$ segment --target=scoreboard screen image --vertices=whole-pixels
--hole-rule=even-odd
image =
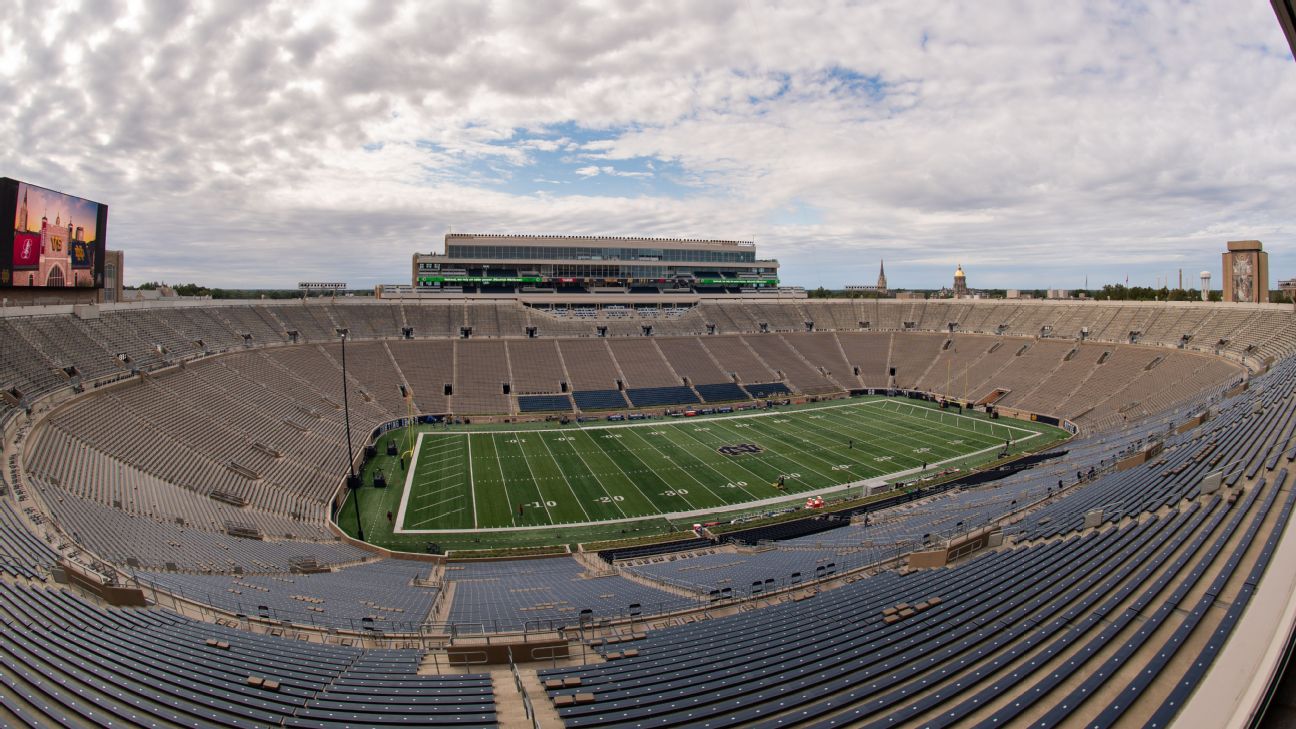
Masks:
[[[106,242],[107,205],[8,178],[0,178],[0,220],[12,220],[12,226],[0,230],[0,287],[65,288],[99,288],[103,286],[103,270]]]

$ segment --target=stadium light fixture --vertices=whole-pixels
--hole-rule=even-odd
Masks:
[[[357,538],[361,541],[365,541],[359,504],[359,480],[355,472],[354,459],[349,414],[349,402],[346,369],[346,344],[349,332],[349,328],[337,328],[336,332],[341,339],[342,391],[343,390],[345,435],[349,474],[347,482],[348,488],[352,493],[353,505],[355,510],[357,531]]]

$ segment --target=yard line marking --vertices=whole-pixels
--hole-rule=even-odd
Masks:
[[[873,400],[862,403],[863,406],[869,406],[877,404],[885,405],[890,404],[895,405],[894,412],[900,412],[899,408],[902,404],[911,408],[911,412],[916,409],[925,409],[918,406],[900,402],[893,402],[892,397],[884,400]],[[1002,428],[1020,433],[1035,434],[1035,432],[1028,429],[1010,425],[1001,422],[989,424],[992,435],[995,428]],[[971,421],[974,426],[982,422],[980,419],[970,417],[970,416],[947,412],[946,415],[952,418]]]
[[[859,433],[867,434],[865,443],[875,451],[895,453],[897,448],[911,460],[924,458],[923,454],[909,454],[909,448],[928,447],[933,467],[991,452],[1003,446],[998,441],[1006,437],[1015,439],[1018,444],[1039,439],[1045,434],[999,422],[981,422],[981,418],[938,411],[929,407],[891,399],[878,399],[861,402],[856,400],[797,411],[775,411],[705,419],[708,424],[715,424],[710,437],[704,440],[690,430],[689,426],[699,424],[701,420],[675,422],[656,420],[626,424],[574,428],[592,439],[585,445],[592,446],[603,458],[611,458],[596,437],[595,432],[616,432],[614,428],[645,427],[670,432],[670,428],[682,429],[687,439],[703,447],[710,447],[709,441],[739,434],[737,422],[761,423],[750,418],[768,417],[795,419],[801,427],[798,431],[761,433],[796,451],[805,451],[802,455],[806,460],[825,463],[837,456],[855,464],[855,456],[866,457],[862,454],[848,453],[838,442],[842,436]],[[670,450],[669,446],[653,445],[651,439],[637,435],[643,431],[630,431],[646,443],[644,448],[624,448],[631,462],[625,469],[614,461],[612,465],[640,494],[645,495],[637,480],[651,473],[660,478],[655,469],[649,467],[649,454],[659,457]],[[424,433],[419,433],[420,441],[415,447],[416,460],[434,458],[425,465],[434,467],[438,477],[431,485],[453,477],[446,469],[452,458],[446,448],[448,437],[433,432],[434,443],[422,443]],[[496,458],[511,515],[512,509],[507,479],[503,479],[502,458],[523,458],[533,484],[539,491],[541,483],[562,479],[570,490],[575,493],[573,483],[559,467],[557,474],[540,478],[530,464],[531,455],[539,458],[542,454],[530,454],[526,451],[504,455],[496,448]],[[439,494],[449,489],[439,489],[429,494],[412,492],[412,479],[426,476],[428,468],[410,469],[417,473],[407,473],[406,485],[401,501],[403,510],[397,531],[408,533],[404,526],[404,511],[408,511],[408,499]],[[488,433],[492,436],[507,433],[530,433],[541,438],[550,458],[556,463],[556,453],[543,437],[543,431],[531,430],[473,432],[448,434],[469,437],[469,445],[458,445],[472,453],[472,438]],[[945,445],[952,438],[966,438],[966,444],[974,446],[989,442],[987,447],[946,457]],[[584,457],[584,450],[572,443],[572,450],[605,494],[610,494],[602,480]],[[860,479],[858,470],[852,483],[889,480],[920,470],[915,468]],[[896,426],[893,430],[887,430],[884,424],[849,417],[869,412],[863,409],[882,414]],[[807,463],[791,458],[775,449],[767,449],[778,459],[809,470],[823,477],[823,472]],[[688,456],[698,462],[708,471],[724,476],[718,464],[714,464],[705,457],[688,448]],[[726,502],[720,506],[695,511],[721,513],[729,509],[750,507],[754,503]],[[683,470],[713,495],[717,492],[706,484],[699,481],[699,477],[672,460],[673,469]],[[474,511],[476,510],[474,465],[470,456],[469,479]],[[807,415],[821,414],[822,423],[812,423],[801,418]],[[624,508],[616,505],[616,509],[627,519],[649,517],[652,513],[627,517]],[[739,463],[739,470],[756,475],[747,464]],[[622,519],[585,522],[591,524],[612,524]],[[794,502],[797,497],[784,497],[773,501]],[[480,529],[479,516],[474,513],[474,529]],[[486,527],[487,531],[506,530],[510,527]],[[578,505],[588,518],[588,510],[578,499]],[[535,527],[511,527],[517,529],[547,528],[543,525]],[[552,515],[546,502],[545,507],[552,525]],[[448,530],[416,530],[420,533]],[[736,493],[753,494],[746,488]],[[758,499],[755,504],[763,504],[768,499]],[[839,474],[833,473],[830,477],[835,481]],[[652,499],[646,499],[651,509]],[[420,520],[420,524],[426,524],[429,520]],[[420,450],[426,444],[429,450]],[[867,461],[859,467],[866,468]],[[512,523],[517,524],[513,514]],[[570,430],[554,431],[562,433]]]
[[[810,413],[851,408],[880,406],[893,403],[896,398],[876,396],[880,399],[862,401],[854,399],[838,404],[792,410],[775,410],[767,412],[728,414],[718,417],[706,417],[701,419],[679,421],[694,424],[708,422],[740,420],[754,418],[798,416],[804,413]],[[481,433],[489,432],[496,435],[511,434],[534,434],[538,432],[567,432],[571,430],[612,430],[620,428],[650,427],[660,427],[664,424],[662,420],[654,419],[612,425],[602,424],[588,427],[583,424],[576,424],[575,428],[541,431],[534,429],[524,429],[475,431]],[[1033,431],[999,422],[993,426],[997,428],[1006,428],[1025,434],[1033,433]],[[950,417],[961,418],[975,422],[982,422],[968,416],[947,413]],[[458,435],[464,435],[474,431],[462,431]]]
[[[457,446],[451,439],[451,437],[446,437],[442,436],[442,442],[434,449],[429,449],[429,455],[438,455],[455,450]],[[442,449],[441,445],[447,446]]]
[[[895,415],[897,419],[890,421],[896,428],[901,429],[925,446],[931,448],[942,457],[936,460],[943,460],[949,453],[958,458],[957,450],[947,448],[938,433],[935,443],[930,439],[932,435],[929,418],[925,417],[928,409],[909,406],[908,412],[901,410],[898,402],[895,409],[886,409]],[[958,433],[966,435],[977,445],[984,447],[992,447],[998,443],[998,438],[975,431],[966,431],[957,421],[952,425],[945,423],[943,417],[939,422],[941,428],[948,428]],[[874,425],[863,424],[866,430]],[[830,414],[835,420],[842,416]],[[924,413],[921,418],[914,412]],[[946,413],[952,418],[961,417]],[[973,418],[973,423],[979,422]],[[907,457],[911,454],[903,454]]]
[[[470,434],[467,438],[468,466],[469,466],[468,481],[468,487],[472,498],[473,518],[473,527],[477,528],[478,522],[475,487],[475,481],[473,475],[472,444],[473,437]]]
[[[844,484],[837,484],[799,493],[795,495],[771,497],[750,502],[735,503],[725,507],[711,507],[689,511],[662,513],[655,515],[668,520],[677,521],[696,518],[740,509],[746,510],[768,506],[787,505],[811,496],[822,495],[839,492]],[[551,524],[517,527],[499,527],[480,529],[404,530],[408,533],[427,534],[431,533],[460,534],[491,532],[532,531],[554,528]],[[882,477],[851,482],[855,488],[865,483],[883,484],[891,480],[915,474],[922,469],[914,468],[895,472]],[[569,523],[562,526],[573,528],[620,523],[624,520],[613,519],[586,523]],[[1042,433],[1033,433],[1019,440],[1026,441],[1042,436]],[[978,455],[994,451],[996,447],[990,447],[969,455]],[[945,462],[929,464],[933,467],[943,466]],[[653,518],[652,514],[643,518]]]
[[[419,464],[420,468],[427,466],[436,466],[453,460],[457,454],[452,454],[448,457],[437,460],[430,460]]]
[[[399,507],[394,531],[398,533],[404,532],[404,520],[416,469],[412,466],[417,462],[424,439],[425,433],[419,433],[418,437],[412,458],[411,468],[407,471],[407,476]]]
[[[691,469],[687,469],[679,465],[672,456],[668,456],[641,435],[633,431],[629,431],[642,440],[649,444],[652,449],[669,463],[671,468],[681,471],[695,481],[700,486],[714,497],[720,501],[722,505],[728,503],[726,499],[717,494],[709,487],[692,473]],[[704,461],[702,465],[706,465]],[[694,457],[697,460],[702,460]]]
[[[746,471],[756,480],[752,483],[765,483],[766,477],[759,474],[752,470],[740,457],[732,461]],[[765,451],[775,456],[781,460],[789,462],[796,468],[800,468],[799,463],[773,449],[766,448]],[[708,448],[714,447],[714,445],[703,440],[694,434],[695,429],[683,428],[681,430],[686,433],[697,442]],[[753,497],[757,495],[742,489]],[[771,467],[777,468],[779,467],[771,463]]]
[[[420,526],[429,522],[434,521],[439,518],[453,514],[463,510],[463,507],[443,514],[439,517],[434,517],[420,522],[413,526]],[[422,531],[428,531],[427,529]]]
[[[425,510],[441,504],[447,503],[462,498],[460,494],[446,499],[414,509],[415,512]]]
[[[440,478],[423,481],[425,485],[430,485],[438,483],[446,480],[452,477],[462,475],[463,472],[460,470]],[[426,497],[426,494],[421,495]]]
[[[513,511],[509,495],[508,484],[508,480],[503,469],[501,457],[494,433],[490,433],[490,438],[493,450],[495,454],[498,468],[501,480],[501,486],[506,498],[506,502],[509,506],[510,519],[515,525],[516,521],[516,516]]]
[[[435,452],[430,452],[423,454],[423,461],[419,464],[422,466],[439,463],[459,455],[458,448],[445,450]]]
[[[623,452],[627,453],[641,465],[643,472],[651,473],[659,480],[666,484],[669,490],[677,490],[670,487],[670,484],[663,479],[641,458],[631,449],[625,448]],[[616,465],[619,470],[634,484],[634,481],[624,470],[620,468],[619,464],[616,464],[615,460],[611,458],[607,451],[603,451],[609,461]],[[677,494],[676,497],[681,499],[692,509],[698,508],[684,495]],[[589,436],[591,440],[601,451],[603,447],[593,440],[593,436]],[[649,502],[652,503],[653,499],[649,499]]]
[[[423,498],[429,496],[444,492],[445,491],[457,488],[460,485],[456,484],[433,491],[422,494],[419,498]]]
[[[709,461],[683,448],[675,441],[670,441],[675,445],[718,476],[724,483],[728,483],[732,480]],[[729,459],[726,463],[736,465],[756,479],[751,485],[764,482],[764,478],[753,471],[740,459]],[[754,492],[748,490],[747,486],[740,486],[736,488],[748,496],[749,500],[758,498]],[[708,450],[708,455],[713,452],[712,445],[695,438],[698,443]],[[722,498],[726,503],[742,503],[740,502],[731,502]]]
[[[930,425],[931,421],[929,409],[910,406],[908,411],[900,410],[898,406],[894,413],[901,418],[895,422],[897,426],[915,434],[926,435],[931,431]],[[938,423],[940,427],[965,435],[973,440],[978,444],[991,445],[1000,440],[992,431],[987,434],[975,429],[970,430],[965,428],[963,424],[959,422],[959,418],[968,418],[968,416],[960,416],[950,413],[936,413],[939,417]],[[973,425],[979,424],[979,420],[971,418]],[[946,421],[946,416],[954,420],[952,424]]]
[[[612,497],[613,495],[602,482],[598,475],[588,464],[579,450],[574,445],[570,445],[571,451],[577,455],[582,464],[598,484],[615,508],[621,513],[623,518],[627,518],[625,513],[616,501]]]
[[[893,456],[913,460],[924,460],[912,453],[909,442],[895,439],[884,434],[880,435],[874,431],[887,425],[903,425],[897,421],[887,421],[887,423],[854,423],[850,421],[844,421],[852,425],[852,434],[857,434],[860,430],[870,437],[880,438],[881,442],[877,440],[865,440],[863,436],[855,435],[862,440],[861,446],[866,446],[889,453]],[[864,466],[871,466],[867,461],[861,462],[850,456],[843,456]],[[826,417],[833,418],[833,422],[838,422],[842,419],[840,415],[830,414]],[[891,444],[903,449],[908,447],[908,452],[889,447],[884,444]],[[823,429],[808,424],[807,428]],[[905,417],[902,413],[896,413],[901,417]],[[832,450],[837,451],[835,446]]]
[[[802,446],[799,451],[796,444],[786,442],[785,438],[799,438],[799,437],[780,431],[776,434],[771,434],[769,437],[781,446],[786,446],[804,455],[826,464],[830,470],[826,473],[799,459],[794,460],[788,456],[783,455],[780,451],[772,448],[765,449],[787,460],[793,461],[794,465],[798,466],[803,470],[811,470],[821,477],[825,477],[830,481],[835,481],[831,467],[836,464],[816,455],[810,450]],[[716,425],[731,435],[734,435],[734,429],[726,427],[717,421]],[[809,442],[808,439],[801,438],[805,442]],[[784,438],[777,438],[780,433]],[[742,438],[741,433],[736,436]]]
[[[575,446],[573,441],[572,449],[578,456],[582,462],[599,483],[603,487],[602,482],[595,470],[589,466],[580,449]],[[638,485],[633,479],[629,479],[629,483],[643,496],[645,502],[654,508],[656,507],[652,500]],[[626,475],[612,459],[604,452],[600,450],[599,453],[613,465],[624,476]],[[610,498],[613,494],[604,487],[605,492]],[[590,436],[586,433],[581,433],[584,435],[592,440],[592,436]],[[653,514],[647,514],[644,516],[653,516]]]
[[[522,463],[526,463],[526,472],[531,474],[531,485],[535,486],[535,498],[539,499],[540,506],[544,506],[544,515],[553,525],[553,516],[550,512],[550,503],[547,498],[544,498],[544,493],[540,491],[540,482],[535,475],[535,471],[531,470],[531,461],[526,459],[526,449],[522,447],[521,441],[516,443],[517,449],[522,451]],[[499,455],[499,446],[495,447],[495,455]],[[505,481],[504,488],[508,489],[508,481]],[[513,438],[513,440],[520,441],[522,438]]]
[[[584,514],[586,519],[590,520],[590,515],[577,495],[560,464],[558,462],[552,450],[545,441],[543,431],[539,436],[540,441],[544,444],[551,460],[559,472],[577,504],[581,509]]]
[[[549,510],[548,501],[540,488],[539,479],[535,476],[535,472],[531,467],[526,454],[526,450],[522,443],[522,439],[514,439],[519,450],[530,475],[532,485],[535,487],[539,503],[543,506],[550,524],[555,523],[551,513]]]
[[[872,470],[872,464],[868,462],[867,455],[861,452],[853,455],[847,452],[854,449],[843,448],[840,440],[842,433],[807,422],[802,427],[800,434],[804,443],[810,444],[812,436],[817,444],[815,448],[806,448],[803,452],[807,455],[828,462],[827,458],[817,457],[816,452],[830,453],[833,457],[849,461],[852,465]],[[881,449],[899,456],[908,457],[912,454],[905,454],[882,447]],[[847,436],[861,437],[852,430]],[[829,462],[829,466],[835,467],[841,463],[833,464]],[[827,436],[819,435],[823,431],[827,431]]]

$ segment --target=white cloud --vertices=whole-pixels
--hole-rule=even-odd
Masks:
[[[955,260],[985,279],[1072,286],[1086,268],[1101,280],[1164,274],[1167,267],[1216,269],[1224,240],[1256,236],[1271,250],[1276,278],[1293,268],[1290,191],[1296,183],[1288,118],[1296,102],[1296,69],[1269,7],[1216,0],[1193,4],[1041,4],[872,2],[546,3],[240,3],[53,3],[28,0],[0,22],[0,128],[4,174],[110,203],[110,244],[127,250],[129,280],[190,278],[217,285],[290,285],[308,272],[367,283],[407,278],[409,251],[435,249],[448,226],[461,230],[684,235],[755,238],[762,252],[784,259],[793,283],[836,285],[875,277],[878,256],[899,285],[943,284]],[[639,177],[646,189],[632,197],[587,194],[606,177]],[[777,216],[802,201],[815,208],[815,221],[792,225]],[[507,192],[509,178],[545,184],[544,192]],[[539,166],[556,152],[569,157],[562,170]],[[574,174],[580,185],[551,185]]]
[[[574,170],[575,174],[583,178],[589,178],[601,175],[616,177],[639,178],[649,178],[653,176],[653,173],[649,171],[623,171],[609,165],[595,166],[597,165],[587,165]]]

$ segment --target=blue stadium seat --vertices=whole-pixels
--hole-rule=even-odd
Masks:
[[[620,409],[629,407],[620,390],[596,390],[594,391],[578,391],[571,394],[579,410]]]
[[[696,385],[696,389],[706,403],[747,400],[752,398],[738,385],[733,383],[714,383]]]
[[[125,610],[100,606],[52,584],[53,567],[74,542],[160,589],[290,632],[307,623],[332,631],[367,629],[394,639],[437,615],[463,632],[548,629],[630,616],[638,619],[582,638],[607,661],[541,672],[541,678],[581,678],[579,687],[546,688],[566,726],[958,726],[978,714],[987,725],[1074,720],[1107,727],[1136,714],[1169,725],[1242,621],[1296,505],[1285,461],[1296,461],[1296,360],[1289,326],[1273,341],[1278,360],[1232,397],[1216,379],[1189,402],[1148,396],[1144,413],[1115,430],[1075,416],[1085,430],[1068,444],[1066,459],[1013,473],[988,488],[955,488],[871,510],[867,521],[788,521],[715,535],[758,544],[737,549],[694,536],[683,518],[678,542],[640,544],[624,529],[625,547],[598,552],[615,570],[568,556],[514,561],[452,560],[437,574],[423,563],[383,559],[308,529],[323,515],[296,511],[303,495],[322,503],[307,444],[340,428],[330,393],[296,371],[333,374],[334,324],[345,324],[359,337],[383,337],[408,321],[423,336],[451,336],[462,322],[482,327],[487,306],[499,332],[518,330],[499,306],[294,305],[111,311],[89,320],[41,316],[0,318],[0,341],[39,341],[31,350],[0,352],[0,379],[35,395],[68,387],[60,363],[73,362],[85,372],[127,373],[111,353],[124,352],[145,369],[165,364],[158,342],[173,354],[243,344],[241,332],[254,332],[256,345],[285,343],[286,329],[315,344],[219,358],[85,401],[98,404],[94,423],[54,413],[26,451],[48,465],[73,464],[47,476],[11,461],[0,480],[0,575],[0,584],[0,705],[20,723],[264,726],[485,726],[497,722],[490,676],[420,676],[421,652],[297,641],[192,620],[160,606]],[[1026,517],[1002,524],[1005,546],[937,570],[890,570],[889,560],[1018,512],[1028,504]],[[688,386],[518,396],[523,413],[696,403]],[[415,373],[380,343],[351,350],[371,421],[405,412],[395,384]],[[708,363],[707,344],[693,344],[702,359],[653,381],[781,377],[776,359],[766,370]],[[86,457],[93,445],[126,463],[150,453],[148,435],[163,437],[177,456],[147,462],[190,488],[166,490],[148,470],[130,476],[109,456]],[[788,396],[785,383],[696,385],[703,403]],[[662,612],[796,588],[756,609],[703,618]],[[803,318],[833,321],[829,304],[801,302],[806,314],[761,303],[758,316],[785,330]],[[755,500],[774,492],[767,482],[783,469],[750,459],[732,464]],[[1108,466],[1155,441],[1166,447],[1146,464],[1079,479],[1077,468]],[[230,536],[222,519],[231,513],[258,519],[266,540]],[[193,487],[242,486],[251,497],[241,508],[215,502]],[[892,330],[904,321],[894,307],[847,308],[838,328],[887,313]],[[864,352],[833,333],[823,340],[849,359],[830,369],[842,376]],[[942,303],[928,303],[917,328],[942,327],[957,316]],[[254,486],[222,464],[254,458],[268,478]],[[1218,469],[1230,490],[1200,499],[1203,477]],[[449,379],[431,366],[417,389],[424,398]],[[198,414],[164,430],[139,425],[187,411]],[[806,581],[847,575],[833,590],[802,590]],[[786,446],[797,448],[835,442],[828,430]],[[1210,407],[1212,417],[1182,432],[1171,427]],[[292,574],[306,555],[330,572]],[[1214,329],[1244,331],[1223,308]],[[208,416],[226,389],[245,393]],[[885,354],[907,335],[887,333],[878,351]],[[1101,509],[1103,529],[1086,529],[1086,515]],[[728,317],[753,307],[706,305]],[[562,375],[533,387],[553,393]],[[0,402],[0,423],[19,409]],[[1184,306],[1168,320],[1208,308]],[[887,622],[901,603],[913,611]],[[1112,326],[1118,337],[1141,324]],[[1114,401],[1103,418],[1123,417]],[[1143,691],[1155,680],[1170,693]],[[812,392],[793,372],[793,388]]]
[[[564,393],[560,395],[527,395],[518,397],[519,411],[526,412],[572,411],[573,407],[570,397]]]
[[[684,404],[694,404],[700,401],[690,388],[683,386],[639,388],[628,390],[626,395],[636,407],[645,407]]]

